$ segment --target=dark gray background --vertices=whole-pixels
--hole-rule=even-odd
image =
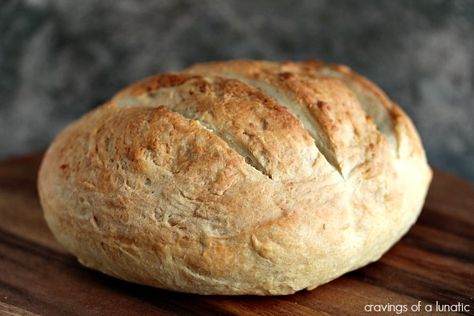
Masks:
[[[205,1],[51,0],[9,1],[2,0],[0,7],[0,158],[44,148],[55,134],[68,123],[108,98],[127,83],[157,72],[180,69],[194,62],[235,58],[252,58],[282,60],[316,58],[331,62],[344,63],[378,83],[412,117],[422,136],[431,164],[474,181],[474,58],[474,1],[380,1],[274,1]]]

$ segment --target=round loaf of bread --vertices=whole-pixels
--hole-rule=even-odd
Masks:
[[[181,72],[158,75],[132,85],[121,91],[109,101],[76,121],[59,134],[46,153],[39,174],[39,193],[47,223],[59,242],[85,266],[124,280],[171,290],[203,294],[244,294],[273,295],[290,294],[302,289],[311,289],[380,258],[414,223],[422,207],[432,175],[417,132],[407,115],[372,83],[344,66],[324,64],[316,61],[281,63],[239,60],[195,65]]]

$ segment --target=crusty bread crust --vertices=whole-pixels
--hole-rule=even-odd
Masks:
[[[61,132],[47,151],[40,170],[38,184],[41,202],[47,222],[58,241],[86,266],[125,280],[172,290],[203,294],[245,294],[272,295],[289,294],[305,288],[311,289],[376,260],[398,240],[415,221],[421,209],[432,175],[416,130],[408,117],[374,84],[343,66],[312,61],[279,63],[241,60],[196,65],[182,72],[154,76],[122,90],[107,103],[84,116]]]

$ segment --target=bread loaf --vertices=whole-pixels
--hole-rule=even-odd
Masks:
[[[59,242],[85,266],[124,280],[171,290],[203,294],[244,294],[273,295],[290,294],[302,289],[311,289],[380,258],[414,223],[422,207],[432,175],[417,132],[407,115],[375,85],[344,66],[330,65],[315,61],[278,63],[262,61],[239,60],[195,65],[181,72],[158,75],[134,84],[121,91],[109,101],[76,121],[59,134],[46,153],[39,174],[39,193],[47,223]]]

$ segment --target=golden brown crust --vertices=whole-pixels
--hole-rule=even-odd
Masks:
[[[159,75],[137,83],[121,91],[109,102],[88,114],[64,130],[48,149],[39,173],[39,191],[47,222],[58,240],[86,266],[126,280],[173,290],[205,294],[289,294],[304,288],[313,288],[379,258],[414,222],[421,208],[431,176],[419,138],[408,117],[373,84],[342,66],[328,66],[318,61],[277,63],[257,61],[232,61],[197,65],[179,73]]]
[[[188,118],[198,120],[206,127],[212,130],[226,141],[260,171],[271,178],[288,177],[296,177],[298,172],[303,176],[311,166],[317,155],[311,138],[301,125],[302,124],[283,107],[260,91],[237,80],[218,77],[212,78],[178,74],[168,74],[146,80],[119,93],[113,100],[121,107],[132,106],[136,104],[151,106],[165,105],[172,110],[179,113]],[[161,86],[160,81],[168,82],[170,77],[179,78],[170,81],[183,83],[170,89],[154,89],[149,87]]]
[[[355,97],[342,81],[334,78],[318,75],[312,63],[285,63],[280,65],[266,63],[261,71],[256,72],[255,62],[251,61],[247,63],[240,61],[236,67],[231,63],[213,64],[212,68],[204,65],[192,67],[189,71],[193,73],[213,73],[219,75],[236,76],[254,84],[273,95],[288,107],[291,102],[296,111],[299,111],[308,118],[308,124],[314,127],[314,137],[319,149],[330,163],[345,177],[356,167],[370,160],[372,165],[378,168],[386,160],[384,156],[388,148],[381,134],[377,132],[376,127],[369,116],[368,117]],[[320,62],[317,66],[321,67]]]

